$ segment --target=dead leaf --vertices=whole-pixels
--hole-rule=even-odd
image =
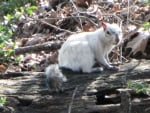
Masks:
[[[3,72],[5,72],[6,68],[2,63],[0,66],[0,70],[1,74]]]
[[[111,13],[120,11],[121,7],[122,6],[118,3],[115,3],[111,11],[109,12]]]
[[[95,27],[91,25],[84,25],[83,28],[83,30],[87,32],[92,31],[96,30],[95,29]]]
[[[78,7],[83,7],[88,8],[92,2],[92,0],[73,0]]]

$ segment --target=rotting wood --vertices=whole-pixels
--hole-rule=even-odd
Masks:
[[[143,110],[145,109],[145,110],[149,108],[150,104],[150,99],[145,99],[145,101],[137,102],[132,102],[131,105],[131,112],[127,111],[123,111],[123,109],[120,109],[123,107],[120,107],[120,104],[115,104],[101,105],[87,105],[86,108],[89,109],[90,112],[93,113],[91,112],[102,113],[141,113],[139,112],[143,111],[143,113],[149,113]],[[139,110],[141,111],[136,110],[137,108],[142,110]]]
[[[64,92],[58,94],[56,93],[52,93],[46,92],[45,80],[45,76],[41,73],[30,73],[23,76],[22,75],[17,77],[11,77],[8,79],[0,79],[0,96],[6,96],[8,100],[6,106],[7,107],[11,107],[16,111],[13,113],[50,113],[48,112],[55,113],[66,113],[68,110],[68,106],[72,98],[72,93],[75,87],[78,85],[78,90],[75,97],[73,101],[73,104],[71,108],[71,113],[107,113],[119,113],[121,101],[114,102],[117,104],[108,103],[103,104],[101,103],[100,105],[96,104],[97,102],[97,92],[104,92],[109,89],[114,89],[118,91],[119,92],[124,91],[128,91],[132,96],[133,92],[130,90],[126,90],[124,84],[124,78],[125,76],[127,80],[140,80],[146,79],[147,81],[145,82],[148,82],[150,70],[149,71],[150,61],[148,60],[144,60],[139,63],[137,61],[122,65],[121,70],[122,68],[124,69],[116,73],[106,72],[95,74],[90,74],[74,75],[70,74],[67,76],[68,80],[68,82],[64,84]],[[132,99],[131,104],[131,113],[149,113],[150,99],[150,97],[135,96],[133,96],[137,98],[130,98]],[[126,71],[131,67],[136,67],[127,73]],[[112,92],[114,91],[110,90],[110,93],[114,93]],[[122,90],[117,90],[118,89],[119,89],[122,88]],[[116,93],[117,96],[120,93]],[[91,93],[86,93],[86,92],[90,92]],[[107,98],[111,98],[111,96]],[[5,113],[7,112],[3,112],[1,113]],[[133,65],[130,64],[132,63]],[[119,98],[121,97],[116,97]],[[103,100],[98,100],[101,101]],[[12,105],[13,102],[13,107]]]

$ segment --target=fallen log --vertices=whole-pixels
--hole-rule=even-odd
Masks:
[[[7,97],[7,101],[1,113],[10,113],[10,112],[17,113],[67,113],[67,111],[71,111],[71,113],[150,113],[150,97],[142,95],[135,95],[135,92],[129,91],[131,90],[126,90],[126,83],[128,79],[133,81],[138,80],[147,82],[149,84],[150,79],[149,78],[150,68],[149,70],[150,64],[150,60],[143,60],[140,62],[136,60],[129,63],[127,63],[121,66],[122,71],[115,73],[110,72],[106,71],[101,73],[89,74],[68,74],[67,79],[68,77],[68,81],[64,85],[64,92],[60,93],[56,93],[46,92],[45,78],[44,73],[30,73],[32,72],[24,73],[17,73],[16,72],[16,77],[10,77],[9,79],[5,79],[1,78],[0,81],[0,96]],[[8,107],[11,108],[10,111],[6,112]],[[78,90],[74,89],[78,86]],[[130,93],[131,97],[127,94]]]

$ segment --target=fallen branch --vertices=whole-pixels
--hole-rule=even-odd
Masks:
[[[78,18],[82,18],[86,19],[95,26],[99,28],[99,25],[97,24],[92,20],[85,16],[70,16],[66,17],[62,17],[64,18],[59,17],[53,18],[47,18],[46,20],[54,20],[67,19]],[[59,30],[67,32],[72,34],[76,32],[72,32],[64,29],[58,28],[58,27],[51,24],[47,22],[46,21],[45,23],[45,19],[39,19],[31,18],[31,17],[29,18],[35,21],[36,20],[37,21],[41,21],[48,25],[49,25],[54,28],[56,29],[60,29]],[[97,18],[97,20],[98,20],[98,19]]]
[[[36,52],[43,51],[41,50],[46,50],[53,51],[59,49],[63,43],[64,42],[58,41],[56,42],[47,42],[42,44],[38,44],[33,46],[30,46],[22,47],[15,49],[15,55],[17,55],[26,53],[30,53],[31,51],[31,53]]]
[[[64,31],[68,33],[72,34],[75,33],[68,30],[62,29],[56,26],[49,23],[45,21],[39,20],[39,21],[52,27],[61,31]]]

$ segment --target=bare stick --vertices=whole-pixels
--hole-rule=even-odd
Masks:
[[[99,27],[98,24],[97,24],[93,21],[87,17],[85,16],[69,16],[67,17],[60,18],[60,17],[53,18],[49,18],[46,20],[57,20],[64,19],[77,18],[85,18],[86,19],[91,23],[97,27]],[[54,28],[57,29],[67,32],[74,34],[72,33],[75,33],[64,29],[59,28],[47,22],[45,22],[45,19],[37,19],[29,17],[31,18],[29,19],[33,19],[30,21],[36,21],[34,20],[39,21],[41,21],[48,25],[49,25]]]
[[[72,0],[70,0],[74,7],[78,13],[78,17],[79,16],[79,12],[76,6]],[[81,18],[79,18],[80,24],[82,30],[83,32],[83,28]]]
[[[72,34],[74,33],[68,30],[62,29],[49,23],[45,21],[40,20],[40,22],[41,22],[50,26],[61,31],[64,31],[68,33]]]
[[[122,64],[122,45],[123,47],[122,43],[119,50],[120,50],[120,61]]]
[[[118,54],[116,55],[121,56],[119,57],[123,59],[126,60],[126,62],[130,61],[124,57],[119,53],[113,50],[112,51],[112,52]]]
[[[127,17],[127,26],[129,23],[129,21],[128,21],[130,17],[130,1],[128,0],[128,5],[127,12],[128,10]]]
[[[78,86],[76,86],[76,88],[74,90],[73,95],[72,93],[71,103],[69,104],[68,113],[71,113],[71,111],[73,103],[76,93],[78,89]]]

